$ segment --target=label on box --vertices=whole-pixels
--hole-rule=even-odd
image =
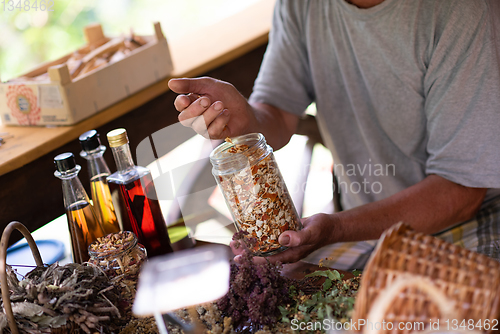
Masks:
[[[63,108],[63,101],[58,86],[38,86],[38,102],[40,108],[47,108],[58,109]]]
[[[6,97],[6,102],[8,110],[1,110],[4,114],[4,120],[9,124],[30,125],[37,125],[40,120],[41,110],[38,105],[38,100],[33,88],[34,87],[27,86],[23,84],[15,84],[11,85],[8,85],[5,95],[2,94],[2,99]],[[5,116],[8,112],[9,116]]]

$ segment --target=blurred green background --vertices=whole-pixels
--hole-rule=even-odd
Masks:
[[[43,62],[55,59],[73,51],[84,44],[83,27],[90,23],[98,22],[103,25],[104,33],[109,36],[115,36],[121,33],[128,33],[131,27],[137,34],[146,35],[153,35],[153,22],[157,21],[161,22],[163,31],[169,40],[181,38],[187,33],[195,31],[201,27],[209,25],[244,9],[259,0],[148,0],[144,1],[136,0],[54,0],[53,12],[43,11],[32,9],[26,11],[15,8],[11,11],[0,2],[0,78],[2,82],[23,74]],[[20,0],[13,0],[15,6]],[[30,0],[32,4],[36,0]]]

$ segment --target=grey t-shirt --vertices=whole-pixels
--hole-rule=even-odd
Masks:
[[[494,36],[488,4],[483,0],[388,0],[370,9],[360,9],[342,0],[277,0],[269,44],[250,100],[270,104],[297,115],[302,115],[310,102],[316,102],[318,122],[324,138],[334,157],[335,169],[345,209],[386,198],[420,181],[430,174],[436,174],[464,186],[489,188],[486,200],[500,194],[500,60],[496,52]]]

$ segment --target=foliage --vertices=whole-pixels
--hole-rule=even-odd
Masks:
[[[56,59],[80,47],[83,43],[83,27],[89,23],[96,20],[95,11],[89,6],[76,6],[69,0],[55,0],[52,12],[32,9],[28,11],[16,9],[11,11],[0,9],[1,18],[0,23],[0,29],[2,33],[0,37],[0,72],[2,81],[9,79],[28,71],[36,65],[46,61]]]
[[[233,264],[231,269],[230,288],[228,294],[216,303],[224,316],[230,316],[236,329],[251,325],[260,328],[264,325],[275,325],[279,320],[283,323],[289,323],[295,319],[300,322],[322,322],[327,319],[343,322],[350,318],[361,277],[360,271],[355,271],[353,278],[344,280],[342,274],[335,270],[319,270],[306,275],[304,279],[298,281],[285,278],[280,273],[281,265],[263,264],[255,264],[249,251],[252,247],[253,238],[245,238],[246,232],[240,231],[233,236],[233,240],[237,241],[239,247],[243,247],[245,251],[239,265]]]
[[[322,322],[327,319],[344,322],[349,320],[354,306],[355,296],[359,287],[359,283],[361,279],[359,271],[355,277],[347,280],[343,280],[343,276],[338,271],[332,270],[321,271],[320,269],[306,276],[307,277],[324,277],[324,281],[320,290],[312,294],[306,294],[302,291],[297,291],[292,288],[290,292],[296,302],[293,306],[280,306],[281,317],[281,321],[288,323],[295,319],[299,321],[298,323]]]

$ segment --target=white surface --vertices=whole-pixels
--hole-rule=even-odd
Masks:
[[[230,268],[227,251],[224,246],[206,246],[201,248],[178,252],[149,260],[142,268],[135,300],[133,306],[133,313],[142,316],[150,316],[156,313],[166,313],[181,308],[215,300],[225,295],[229,288],[229,282]]]
[[[68,226],[66,215],[64,214],[42,227],[31,233],[35,241],[44,240],[56,240],[60,241],[64,244],[65,250],[65,258],[58,263],[64,264],[72,262],[71,240],[69,231]],[[13,245],[17,245],[23,243],[27,243],[27,241],[23,238]],[[42,254],[42,261],[44,260]]]
[[[196,226],[196,231],[193,237],[197,240],[214,243],[218,243],[222,244],[229,245],[231,240],[232,240],[233,232],[227,228],[224,224],[219,221],[215,219],[210,219],[206,221],[201,223]]]

